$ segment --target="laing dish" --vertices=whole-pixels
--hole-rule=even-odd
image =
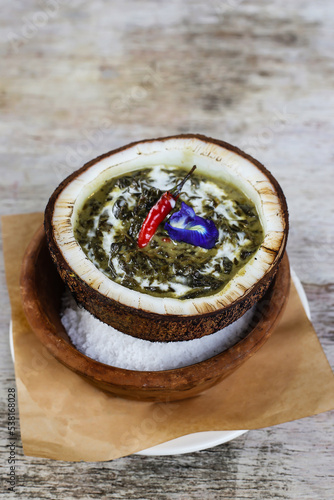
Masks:
[[[138,142],[111,152],[92,161],[73,174],[60,185],[50,199],[45,216],[45,227],[50,251],[60,274],[80,303],[101,320],[126,333],[150,340],[182,340],[199,337],[220,329],[238,318],[263,296],[274,276],[284,252],[288,229],[288,215],[284,196],[277,182],[261,164],[228,144],[201,136],[188,135]],[[76,232],[78,221],[86,202],[107,183],[130,176],[148,169],[153,169],[160,165],[167,169],[172,165],[187,170],[196,164],[198,175],[208,179],[216,179],[217,186],[222,184],[233,186],[248,200],[246,211],[258,216],[259,224],[257,228],[259,239],[251,250],[248,261],[235,271],[231,279],[214,290],[203,290],[200,296],[187,296],[192,290],[186,290],[180,297],[168,296],[171,292],[167,290],[165,295],[157,293],[156,289],[139,291],[112,280],[86,254]],[[219,242],[220,248],[229,242],[227,237]],[[219,212],[221,205],[218,200],[215,210]],[[238,257],[245,249],[240,248]]]
[[[177,167],[166,165],[157,166],[129,173],[107,181],[86,200],[78,215],[74,228],[75,238],[94,265],[113,281],[133,290],[159,297],[170,297],[184,300],[213,294],[222,289],[247,262],[263,241],[263,231],[255,206],[234,186],[195,172],[183,188],[170,214],[162,220],[150,241],[143,247],[138,246],[138,238],[146,216],[149,211],[162,195],[164,191],[181,182],[187,171]],[[175,240],[175,231],[182,226],[182,216],[184,211],[184,218],[193,213],[212,222],[217,236],[211,248],[203,248],[203,241],[193,240],[193,243]],[[198,225],[190,227],[194,232],[202,231],[202,225],[196,221]],[[181,215],[173,226],[173,222],[179,212]]]

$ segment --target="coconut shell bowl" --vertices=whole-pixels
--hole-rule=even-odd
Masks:
[[[196,395],[220,381],[232,373],[264,344],[271,334],[283,310],[288,296],[290,281],[289,263],[286,254],[283,256],[275,276],[265,294],[257,303],[257,308],[246,337],[230,348],[202,362],[176,369],[161,371],[135,371],[117,368],[96,361],[84,355],[73,346],[61,321],[61,298],[66,286],[59,275],[48,250],[44,229],[41,227],[34,236],[27,249],[23,260],[21,276],[21,292],[24,311],[31,327],[40,341],[58,361],[99,388],[120,397],[150,401],[169,401],[185,399]]]
[[[52,194],[45,212],[45,232],[50,253],[60,275],[79,303],[100,320],[122,332],[145,340],[166,342],[195,339],[216,332],[234,322],[264,296],[277,271],[284,254],[288,232],[288,212],[285,197],[277,181],[265,167],[245,153],[225,142],[198,135],[183,135],[140,141],[109,152],[91,161],[65,179]],[[213,294],[180,300],[176,297],[153,296],[127,287],[111,279],[86,256],[75,234],[82,207],[105,183],[122,176],[140,175],[140,171],[157,165],[178,166],[189,171],[195,164],[199,175],[236,186],[256,208],[263,231],[263,241],[250,259],[231,279],[223,288],[213,290]],[[222,200],[215,210],[223,207]],[[145,259],[148,254],[142,253],[141,257]],[[130,209],[129,215],[134,213],[134,209]]]

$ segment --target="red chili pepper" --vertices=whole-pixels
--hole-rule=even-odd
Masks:
[[[174,207],[177,199],[183,186],[196,168],[195,164],[190,172],[186,176],[176,187],[169,192],[165,192],[158,201],[151,209],[145,219],[138,236],[138,245],[141,249],[146,246],[154,235],[159,225],[171,211]]]

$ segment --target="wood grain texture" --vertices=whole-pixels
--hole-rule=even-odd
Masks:
[[[328,359],[334,365],[333,321],[334,297],[334,267],[327,264],[334,258],[333,153],[332,142],[334,97],[333,32],[334,4],[330,1],[293,0],[286,5],[278,0],[179,1],[126,0],[119,2],[72,0],[15,2],[3,2],[0,29],[1,80],[0,85],[0,147],[1,163],[0,192],[1,214],[42,211],[51,193],[62,178],[93,157],[134,140],[185,132],[202,133],[234,144],[254,156],[269,168],[282,185],[289,204],[291,228],[288,249],[292,265],[303,282],[310,304],[313,322]],[[18,446],[17,493],[0,492],[2,498],[88,499],[101,498],[126,499],[283,499],[330,500],[333,494],[333,412],[271,428],[251,432],[230,443],[203,452],[171,457],[128,457],[109,463],[72,464],[25,457]],[[1,259],[0,270],[1,421],[7,423],[7,389],[15,384],[8,343],[9,305]],[[2,457],[6,460],[8,439],[6,428],[3,424],[0,431]]]

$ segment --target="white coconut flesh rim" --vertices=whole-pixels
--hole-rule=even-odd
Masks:
[[[86,283],[101,294],[127,306],[159,314],[182,315],[198,315],[218,310],[230,305],[242,297],[257,284],[272,267],[276,257],[283,251],[286,227],[284,214],[277,191],[266,175],[249,160],[222,146],[196,138],[174,138],[165,140],[156,140],[136,144],[100,160],[70,182],[60,193],[55,201],[52,223],[55,240],[70,268]],[[120,175],[159,164],[174,165],[189,168],[196,164],[198,172],[236,185],[256,206],[264,232],[264,239],[260,247],[246,264],[227,284],[224,289],[213,295],[200,298],[183,300],[157,297],[129,289],[113,281],[100,271],[87,257],[74,237],[73,228],[79,212],[87,198],[107,180]]]

